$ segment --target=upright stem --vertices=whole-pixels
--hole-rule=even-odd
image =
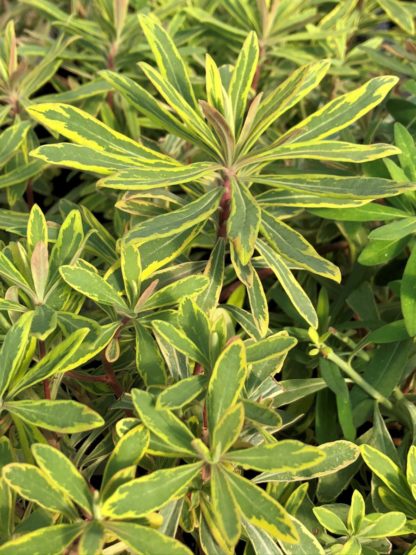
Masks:
[[[324,357],[333,362],[346,374],[360,387],[370,396],[379,403],[389,410],[393,410],[393,404],[383,395],[370,384],[362,378],[362,377],[350,364],[346,362],[332,351],[328,349],[329,350],[324,352]]]
[[[50,400],[51,398],[50,380],[46,378],[43,382],[44,396],[45,399]],[[39,350],[39,359],[43,359],[45,357],[46,353],[46,345],[44,341],[40,340],[39,340],[38,344]]]
[[[227,221],[229,217],[230,213],[231,203],[231,184],[230,177],[226,176],[223,182],[224,192],[220,202],[219,221],[218,237],[226,238],[227,234]]]

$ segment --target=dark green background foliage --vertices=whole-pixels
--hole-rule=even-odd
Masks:
[[[416,77],[415,2],[396,0],[2,0],[0,11],[0,555],[200,554],[223,555],[416,554],[416,348]]]

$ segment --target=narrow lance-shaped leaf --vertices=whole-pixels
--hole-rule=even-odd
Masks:
[[[82,145],[98,152],[106,152],[110,154],[129,156],[144,163],[153,164],[155,162],[176,165],[175,161],[167,156],[147,148],[126,136],[112,129],[81,109],[69,105],[57,103],[36,104],[26,109],[35,120],[77,144]]]
[[[24,555],[44,552],[45,546],[48,546],[48,553],[58,554],[63,553],[68,546],[79,536],[83,528],[83,523],[80,522],[71,524],[55,524],[54,526],[41,528],[32,532],[20,536],[7,542],[0,547],[0,555]]]
[[[201,471],[202,463],[194,463],[172,468],[155,471],[148,475],[131,481],[119,487],[110,498],[105,501],[102,507],[102,514],[108,518],[125,520],[139,517],[156,510],[162,507],[172,499],[184,494],[188,485],[198,474]]]
[[[32,451],[35,458],[36,462],[43,472],[58,490],[60,489],[65,495],[89,513],[92,514],[92,496],[87,483],[85,479],[69,459],[57,449],[49,445],[40,443],[32,446]]]
[[[232,241],[241,261],[244,265],[248,263],[252,256],[254,250],[260,224],[261,220],[261,211],[255,199],[248,189],[243,183],[239,183],[234,178],[231,181],[232,194],[231,199],[231,209],[227,224],[227,233],[230,240]]]
[[[381,102],[393,87],[397,84],[398,80],[397,76],[380,76],[372,79],[357,89],[334,99],[292,128],[279,138],[279,143],[285,142],[296,143],[327,138],[325,137],[335,134],[356,121]]]
[[[241,127],[248,97],[256,69],[259,57],[259,46],[257,37],[255,33],[251,32],[248,36],[243,45],[234,68],[228,91],[231,101],[234,113],[235,123],[235,132],[237,135]]]
[[[236,402],[244,385],[247,372],[246,357],[244,345],[241,340],[236,340],[230,344],[225,348],[216,362],[209,382],[207,396],[208,422],[210,430],[213,431],[216,424],[220,419],[226,410]]]
[[[292,303],[303,318],[314,328],[318,328],[318,320],[315,309],[307,296],[280,255],[270,249],[270,247],[260,240],[257,240],[256,246],[262,256],[270,268],[272,269]]]
[[[214,513],[219,516],[218,523],[222,530],[228,545],[235,546],[240,536],[241,530],[240,516],[237,504],[228,482],[227,477],[218,465],[214,465],[211,471],[210,490]]]
[[[20,400],[18,401],[7,401],[3,407],[13,415],[15,415],[25,422],[29,424],[60,433],[77,433],[90,430],[102,426],[104,422],[103,418],[96,412],[83,404],[70,400],[57,400],[53,401],[45,400]]]

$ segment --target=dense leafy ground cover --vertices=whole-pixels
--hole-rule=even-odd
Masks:
[[[295,555],[416,553],[416,412],[415,404],[416,266],[416,79],[415,2],[396,0],[3,0],[0,5],[0,339],[0,555],[115,554]]]

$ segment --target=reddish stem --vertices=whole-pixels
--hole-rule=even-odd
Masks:
[[[230,177],[226,176],[223,183],[224,191],[223,195],[220,202],[219,211],[219,222],[218,237],[226,238],[227,234],[227,222],[230,214],[231,202],[231,184]]]
[[[26,191],[26,197],[27,203],[29,210],[31,210],[34,204],[34,195],[33,191],[32,180],[30,179],[27,184]]]
[[[106,383],[110,386],[114,393],[117,398],[121,397],[123,390],[118,381],[115,373],[113,369],[112,365],[106,358],[104,352],[102,358],[104,367],[106,374]]]

